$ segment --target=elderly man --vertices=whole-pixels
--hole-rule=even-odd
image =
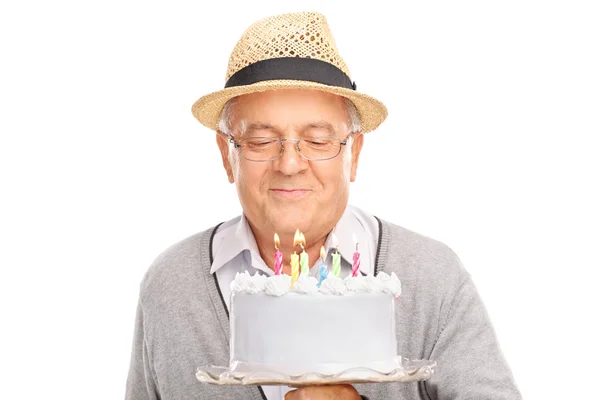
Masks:
[[[243,215],[179,242],[162,253],[151,266],[141,284],[130,370],[127,383],[126,400],[210,399],[383,399],[516,399],[521,398],[499,348],[486,311],[469,276],[454,253],[443,244],[390,223],[348,205],[350,183],[355,180],[365,133],[374,130],[388,115],[384,104],[358,91],[336,47],[324,16],[317,13],[297,13],[274,16],[257,22],[246,31],[232,52],[226,77],[225,89],[202,97],[193,105],[193,113],[201,123],[218,132],[216,138],[228,180],[236,185]],[[354,243],[350,235],[357,234],[363,254],[361,273],[396,272],[403,284],[403,293],[396,309],[398,348],[410,358],[437,360],[438,368],[429,381],[406,383],[316,386],[296,390],[278,386],[218,386],[199,383],[194,376],[198,366],[229,364],[229,285],[238,271],[273,275],[273,232],[280,234],[283,254],[291,254],[294,233],[299,228],[307,239],[306,248],[310,260],[318,260],[321,246],[330,247],[332,232],[336,232],[342,257],[342,277],[349,274]],[[308,345],[321,341],[318,336],[307,340]],[[287,264],[282,272],[290,274]]]

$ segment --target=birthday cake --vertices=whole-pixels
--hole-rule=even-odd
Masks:
[[[388,373],[399,367],[395,323],[395,301],[401,293],[401,284],[396,275],[381,272],[376,276],[349,276],[344,279],[331,273],[319,280],[305,274],[295,277],[283,274],[267,277],[263,275],[251,275],[246,272],[237,275],[231,286],[232,291],[231,306],[230,370],[238,372],[273,372],[295,376],[311,373],[331,375],[359,367],[368,368],[381,373]]]

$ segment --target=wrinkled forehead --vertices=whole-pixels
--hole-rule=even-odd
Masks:
[[[334,135],[344,133],[348,127],[348,114],[343,97],[316,90],[291,89],[293,90],[277,90],[254,93],[235,98],[230,117],[233,130],[239,134],[253,133],[260,130],[270,130],[275,133],[282,134],[310,130]]]

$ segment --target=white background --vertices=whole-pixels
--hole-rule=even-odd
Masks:
[[[0,7],[0,204],[0,302],[2,321],[0,348],[0,398],[116,399],[124,397],[139,282],[154,257],[172,243],[240,213],[240,206],[222,168],[213,134],[192,117],[190,107],[200,95],[222,88],[228,55],[247,25],[262,17],[288,11],[315,10],[324,12],[359,90],[381,99],[391,114],[378,131],[367,135],[351,202],[383,218],[441,241],[454,249],[472,275],[494,323],[501,346],[526,399],[597,398],[598,330],[599,209],[600,55],[600,15],[594,1],[477,1],[401,2],[393,9],[381,2],[206,1],[159,1],[6,1]]]

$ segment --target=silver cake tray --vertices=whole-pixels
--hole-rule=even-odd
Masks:
[[[326,375],[315,372],[294,376],[268,371],[239,372],[231,370],[227,367],[208,366],[197,368],[196,377],[200,382],[218,385],[285,385],[295,387],[313,385],[369,383],[398,382],[406,382],[423,381],[429,379],[433,373],[437,363],[430,360],[410,360],[405,358],[399,359],[399,367],[388,373],[383,373],[367,368],[351,368],[333,375]]]

